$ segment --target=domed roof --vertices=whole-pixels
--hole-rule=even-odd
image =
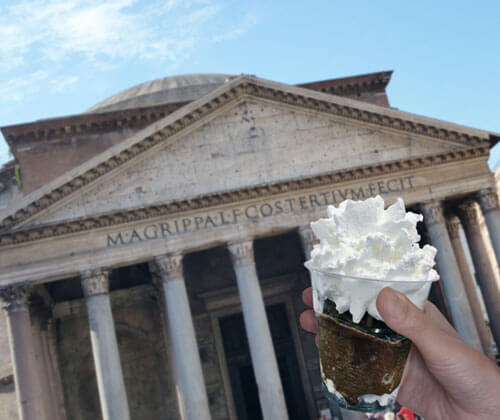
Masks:
[[[204,95],[225,83],[232,75],[220,74],[190,74],[162,78],[140,84],[112,96],[100,102],[89,109],[86,112],[94,113],[144,107],[171,103],[188,102],[192,101]]]

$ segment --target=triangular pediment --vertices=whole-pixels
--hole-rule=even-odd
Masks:
[[[3,218],[3,231],[92,217],[232,191],[361,167],[448,153],[472,148],[488,147],[488,133],[436,121],[356,101],[246,77],[239,77],[201,99],[189,104],[26,197],[7,211]]]

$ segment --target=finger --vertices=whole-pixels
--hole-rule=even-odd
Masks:
[[[466,344],[459,336],[445,332],[442,328],[443,323],[438,323],[428,314],[416,307],[402,294],[389,288],[384,288],[377,297],[377,308],[384,321],[394,330],[412,340],[423,360],[428,370],[446,392],[447,397],[443,401],[456,406],[467,412],[471,402],[476,401],[479,395],[485,401],[489,401],[489,407],[497,407],[499,374],[495,364],[484,355]]]
[[[317,333],[318,330],[317,321],[313,310],[305,310],[300,316],[300,323],[303,329],[309,332],[313,333]]]
[[[456,337],[459,337],[459,335],[453,327],[435,305],[428,301],[425,301],[424,311],[426,315],[430,316],[437,326],[447,333]]]
[[[398,393],[397,400],[400,404],[407,407],[414,412],[426,412],[438,399],[443,397],[443,388],[430,372],[415,345],[412,345],[408,356]]]
[[[310,287],[304,290],[302,294],[302,299],[305,305],[310,306],[308,307],[313,307],[313,301],[312,292],[312,288]]]
[[[469,350],[475,354],[474,350],[466,345],[458,335],[444,334],[441,328],[442,324],[437,322],[431,317],[411,303],[408,298],[402,294],[390,288],[384,288],[379,294],[377,298],[377,308],[384,321],[394,330],[412,340],[418,348],[421,355],[426,360],[427,364],[449,364],[454,357],[459,358],[463,357]]]

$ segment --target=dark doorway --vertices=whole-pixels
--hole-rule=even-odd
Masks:
[[[237,415],[239,420],[259,420],[263,418],[260,405],[257,386],[252,365],[242,312],[234,315],[223,317],[219,319],[220,326]],[[303,388],[299,372],[298,363],[285,305],[281,303],[267,307],[266,310],[278,364],[288,412],[290,420],[302,420],[308,418]]]

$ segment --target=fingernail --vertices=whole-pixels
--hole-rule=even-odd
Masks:
[[[386,288],[382,290],[384,294],[382,304],[383,313],[383,317],[387,318],[393,321],[397,320],[403,317],[407,310],[408,306],[408,302],[406,297],[402,293],[390,288]]]

